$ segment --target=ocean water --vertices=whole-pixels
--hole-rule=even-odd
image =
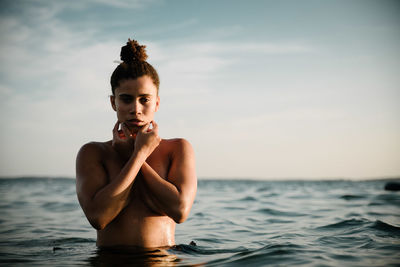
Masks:
[[[269,181],[200,180],[196,199],[189,220],[177,226],[176,235],[177,246],[166,250],[140,251],[134,248],[103,251],[96,248],[95,230],[91,228],[79,206],[76,196],[74,179],[28,178],[0,179],[0,265],[5,266],[274,266],[298,265],[303,266],[400,266],[400,192],[384,191],[386,180],[364,181]]]

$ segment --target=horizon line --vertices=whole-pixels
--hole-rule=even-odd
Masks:
[[[222,180],[229,181],[367,181],[390,180],[400,180],[400,175],[397,176],[384,176],[376,177],[378,176],[370,177],[307,177],[266,177],[262,178],[252,177],[198,177],[198,181],[205,181],[210,180],[218,181]],[[71,176],[55,175],[49,176],[51,175],[45,175],[41,176],[37,175],[15,175],[11,176],[0,176],[0,179],[72,179],[77,179]]]

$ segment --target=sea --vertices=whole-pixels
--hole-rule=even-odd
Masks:
[[[96,247],[96,233],[85,217],[78,203],[75,190],[75,180],[70,178],[48,178],[26,177],[24,178],[0,178],[0,266],[295,266],[400,266],[400,191],[388,191],[384,189],[386,183],[391,181],[383,179],[358,181],[346,180],[313,181],[301,180],[282,181],[238,180],[199,180],[197,195],[189,218],[176,229],[176,247],[145,250],[136,248],[117,248],[110,250],[103,250]]]

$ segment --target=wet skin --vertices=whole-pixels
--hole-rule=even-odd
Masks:
[[[82,208],[91,225],[97,229],[97,246],[112,246],[121,245],[147,247],[162,247],[174,245],[175,224],[183,222],[188,216],[196,194],[197,184],[195,169],[194,153],[190,143],[183,139],[161,139],[158,134],[158,126],[154,119],[154,114],[158,110],[160,101],[156,88],[149,76],[143,76],[137,79],[123,81],[115,91],[115,96],[110,97],[112,107],[116,111],[118,120],[113,129],[113,139],[107,142],[94,142],[84,145],[78,153],[76,164],[77,180],[77,195]]]

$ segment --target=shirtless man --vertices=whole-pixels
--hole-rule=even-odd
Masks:
[[[76,188],[79,202],[89,222],[97,231],[97,245],[101,247],[122,246],[135,246],[147,248],[174,246],[175,224],[186,220],[194,200],[197,188],[197,180],[195,170],[194,152],[189,142],[183,139],[161,139],[158,134],[158,124],[153,120],[155,112],[159,109],[160,99],[158,95],[159,79],[156,71],[146,60],[145,46],[141,46],[135,41],[129,40],[121,50],[121,63],[112,74],[111,81],[113,93],[110,97],[112,107],[116,112],[118,120],[113,129],[113,139],[107,142],[92,142],[84,145],[78,153],[76,163]]]

